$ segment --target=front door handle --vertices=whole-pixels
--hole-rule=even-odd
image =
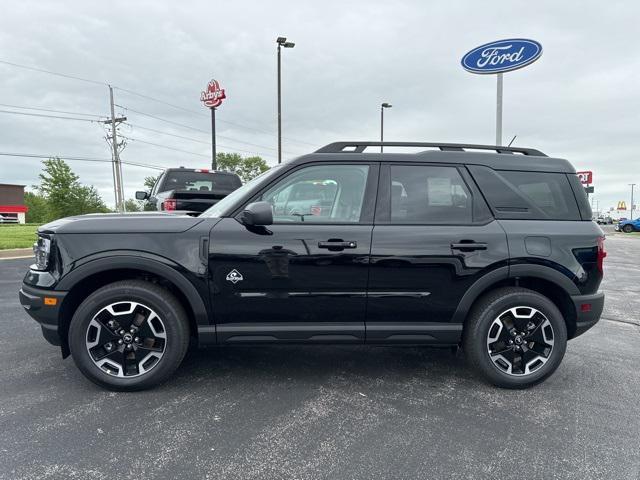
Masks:
[[[321,248],[328,249],[332,251],[339,251],[348,248],[352,249],[357,248],[357,242],[353,241],[349,241],[335,240],[329,239],[331,240],[318,242],[318,247]]]
[[[468,242],[463,241],[459,243],[453,243],[450,245],[452,250],[458,250],[464,252],[469,252],[479,250],[487,250],[487,243],[470,241]]]

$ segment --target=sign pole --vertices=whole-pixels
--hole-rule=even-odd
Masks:
[[[215,170],[217,169],[216,152],[216,136],[215,119],[215,115],[216,107],[210,108],[211,112],[211,121],[212,143],[212,169]]]
[[[497,74],[497,91],[496,114],[496,146],[502,146],[502,121],[503,99],[503,73],[501,72]]]

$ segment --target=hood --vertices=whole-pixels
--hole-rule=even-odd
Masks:
[[[62,218],[38,227],[38,233],[72,234],[101,233],[178,233],[183,232],[202,222],[202,219],[184,214],[179,214],[163,212],[137,212],[122,214],[115,213],[105,214],[91,214]]]

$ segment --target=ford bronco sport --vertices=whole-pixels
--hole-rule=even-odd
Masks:
[[[598,292],[603,273],[603,232],[593,221],[587,198],[571,164],[533,149],[472,145],[390,142],[337,142],[273,168],[228,195],[198,217],[156,213],[89,215],[60,219],[39,228],[34,261],[19,292],[22,306],[41,326],[46,340],[61,347],[63,358],[71,354],[79,369],[92,381],[109,389],[126,390],[146,389],[168,378],[179,366],[190,343],[228,345],[280,343],[462,346],[471,365],[488,381],[500,387],[521,388],[538,383],[553,373],[561,362],[569,340],[585,332],[600,319],[605,296]],[[418,147],[419,153],[367,153],[367,147]]]

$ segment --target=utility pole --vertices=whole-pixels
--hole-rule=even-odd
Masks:
[[[119,157],[119,149],[120,145],[117,139],[117,126],[122,122],[128,119],[125,117],[120,117],[116,118],[115,113],[115,106],[112,86],[108,84],[110,99],[110,119],[102,122],[106,125],[111,125],[111,136],[107,135],[107,141],[112,145],[112,169],[114,184],[114,191],[116,210],[122,214],[124,211],[124,198],[121,163]]]
[[[628,185],[631,186],[631,199],[630,212],[630,216],[629,220],[633,220],[634,202],[634,188],[636,184],[634,183]]]
[[[380,152],[383,153],[383,146],[382,144],[384,140],[384,109],[393,107],[390,103],[385,102],[381,104],[380,109],[381,120],[380,121],[380,140],[381,144],[380,148]]]
[[[280,164],[282,160],[282,142],[281,113],[281,47],[288,48],[294,48],[295,43],[287,41],[286,37],[278,37],[276,41],[277,43],[277,115],[278,137],[278,164]]]

